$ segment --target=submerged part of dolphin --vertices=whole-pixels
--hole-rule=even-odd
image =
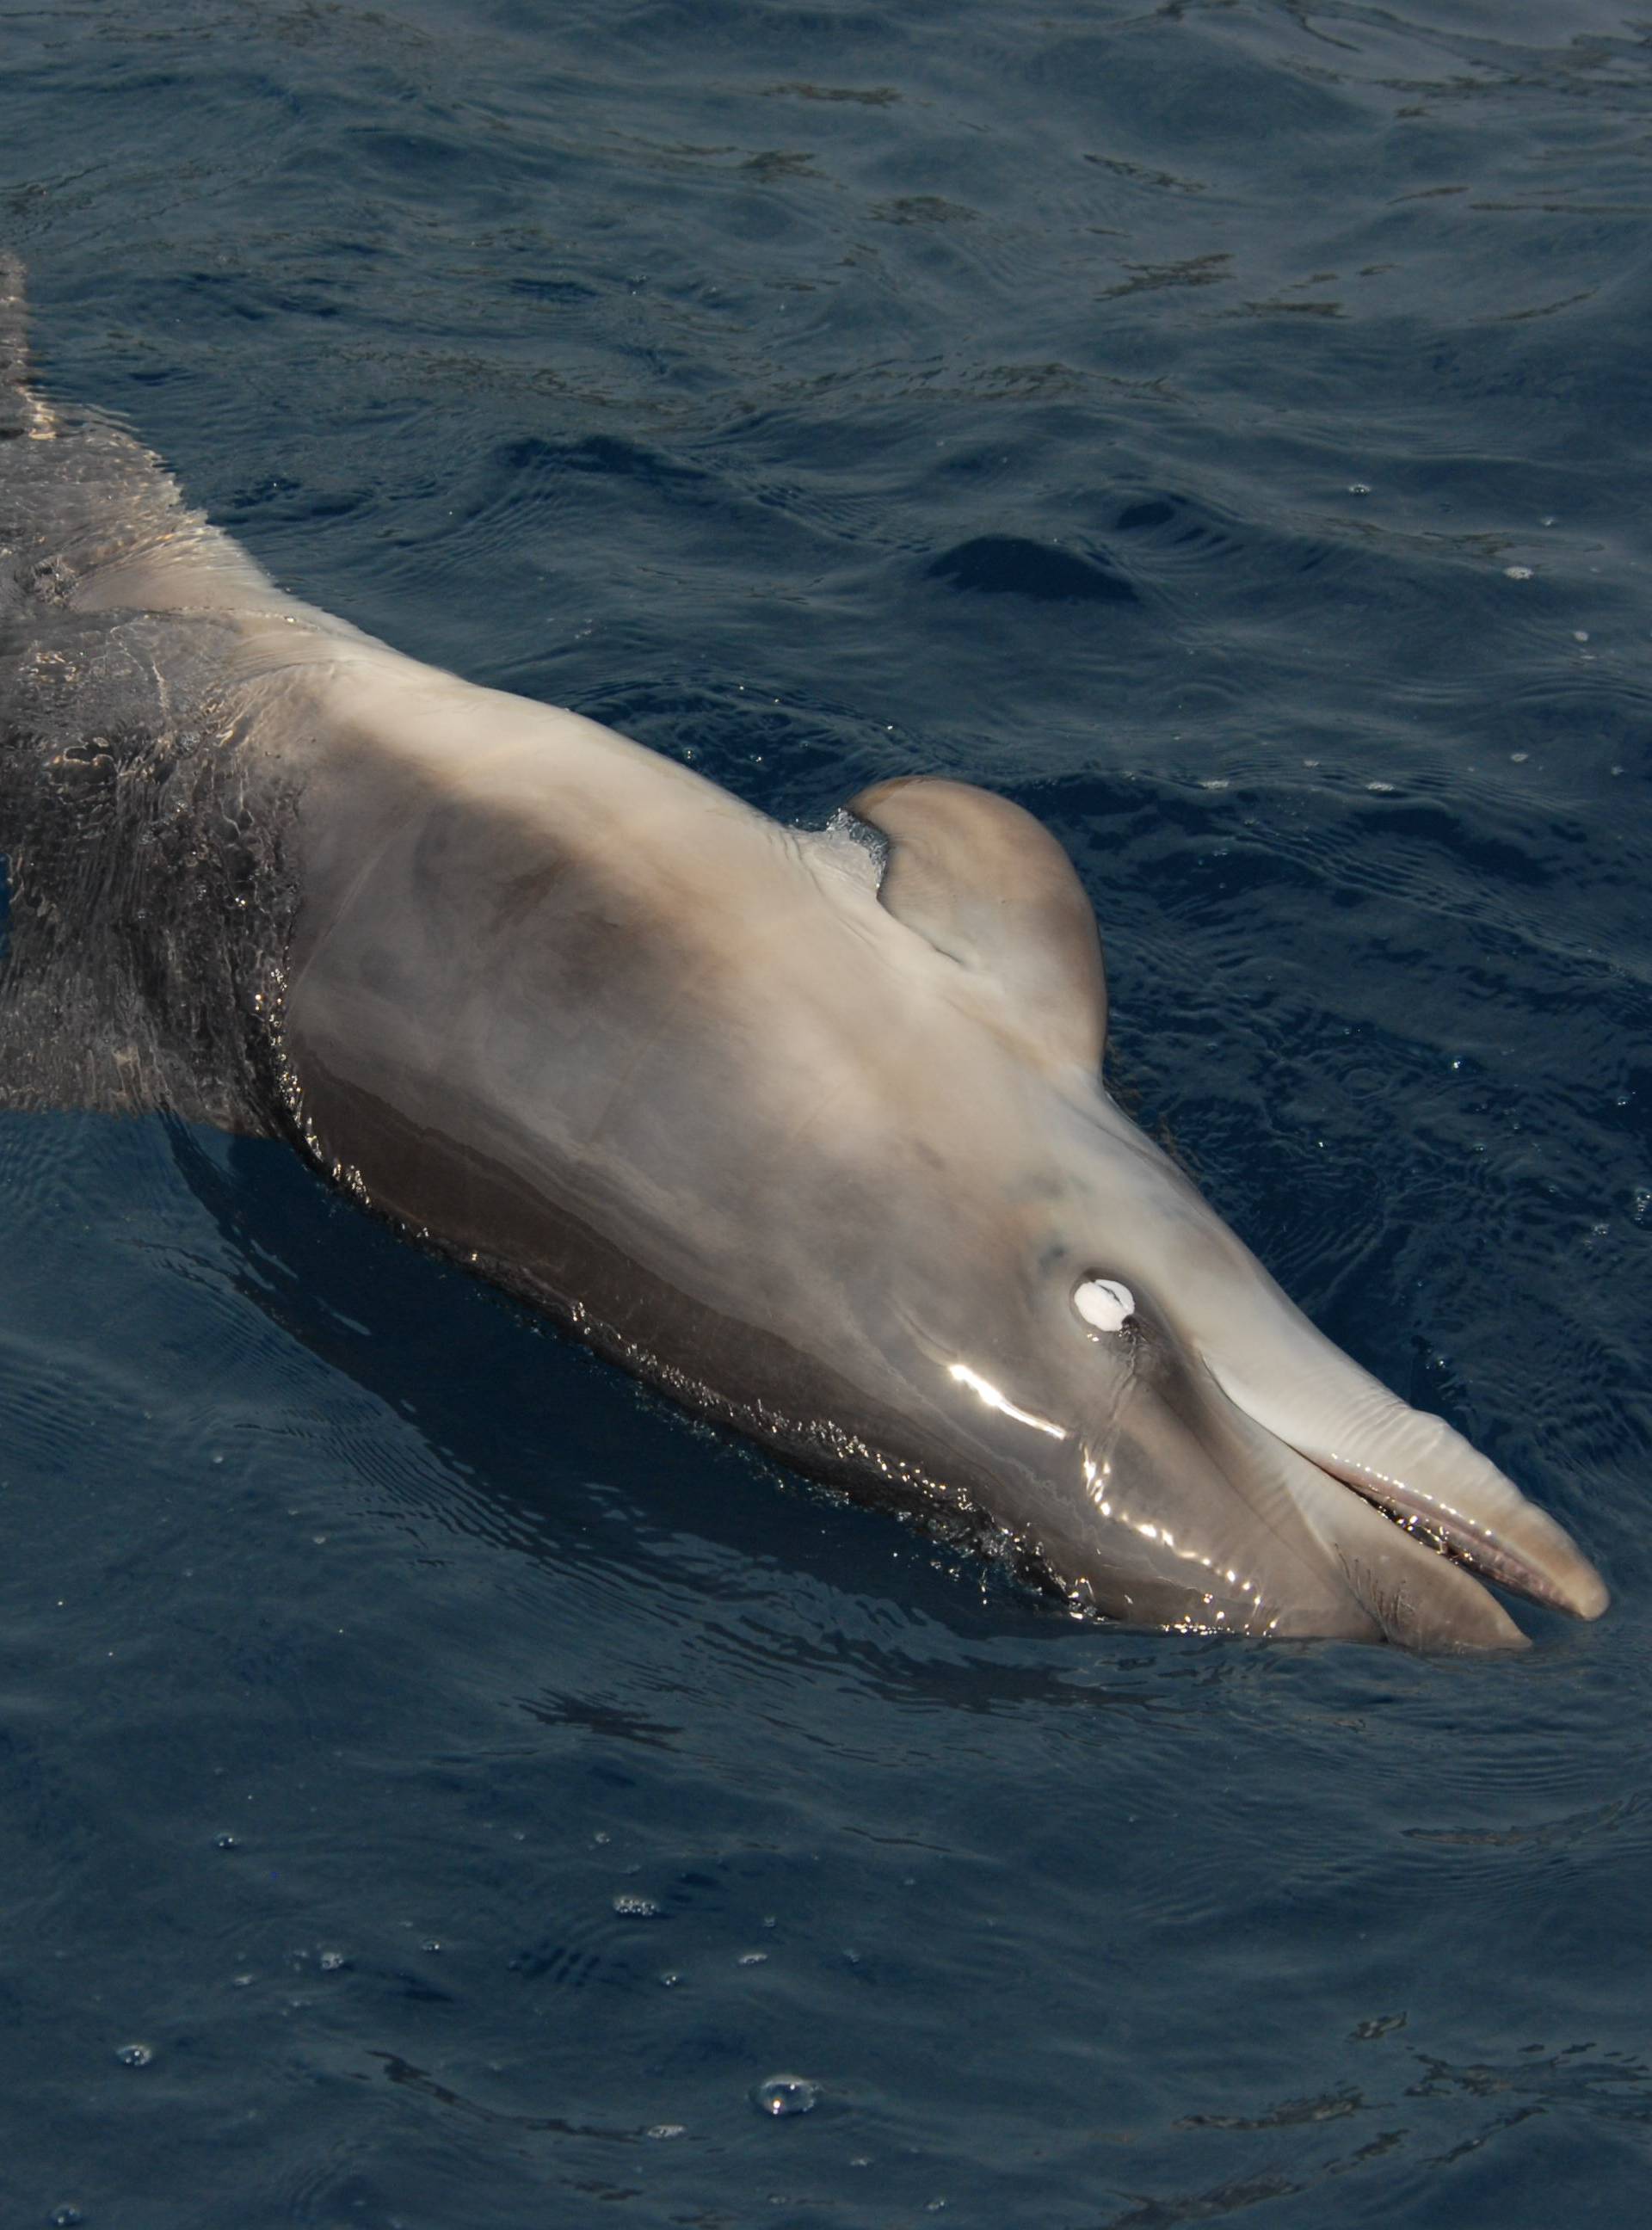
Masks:
[[[0,1099],[18,1106],[79,1099],[290,1132],[361,1199],[555,1316],[668,1393],[864,1498],[930,1508],[950,1530],[975,1529],[1080,1603],[1139,1625],[1445,1646],[1516,1646],[1523,1637],[1475,1574],[1587,1617],[1604,1608],[1604,1585],[1565,1533],[1442,1421],[1411,1410],[1318,1333],[1100,1083],[1107,994],[1093,911],[1064,853],[1016,805],[952,781],[892,781],[866,791],[823,833],[783,828],[691,772],[577,715],[465,684],[294,601],[182,499],[156,461],[109,422],[57,414],[27,382],[16,274],[0,272],[0,345],[10,370],[1,466],[0,849],[10,858],[10,938],[0,982]]]

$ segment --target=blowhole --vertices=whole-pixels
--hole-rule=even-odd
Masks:
[[[1136,1312],[1136,1302],[1131,1289],[1118,1279],[1091,1276],[1079,1282],[1072,1296],[1074,1308],[1082,1321],[1097,1332],[1115,1334],[1122,1331]]]

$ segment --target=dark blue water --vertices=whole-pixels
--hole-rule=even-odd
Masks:
[[[816,820],[879,774],[942,770],[1010,791],[1072,847],[1108,938],[1119,1081],[1311,1313],[1407,1397],[1442,1409],[1573,1529],[1617,1590],[1598,1628],[1524,1614],[1538,1645],[1520,1663],[1432,1663],[1351,1646],[1254,1647],[1089,1629],[889,1519],[842,1505],[710,1436],[337,1199],[284,1149],[74,1112],[0,1125],[0,2220],[126,2230],[525,2230],[593,2224],[1137,2230],[1236,2216],[1262,2227],[1619,2224],[1640,2219],[1652,2169],[1652,1482],[1651,385],[1652,44],[1616,0],[1120,5],[330,4],[0,4],[0,229],[30,261],[42,366],[59,395],[119,410],[287,585],[426,658],[610,720],[784,816]],[[759,2113],[753,2088],[784,2075],[819,2086],[811,2112]]]

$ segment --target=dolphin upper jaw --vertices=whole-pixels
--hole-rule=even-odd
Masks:
[[[1312,1421],[1277,1410],[1265,1397],[1255,1402],[1255,1410],[1279,1416],[1274,1428],[1303,1460],[1403,1528],[1480,1576],[1546,1606],[1590,1621],[1602,1615],[1610,1601],[1606,1584],[1564,1530],[1439,1417],[1412,1410],[1374,1381],[1368,1381],[1352,1406],[1356,1412],[1336,1434],[1314,1432]]]

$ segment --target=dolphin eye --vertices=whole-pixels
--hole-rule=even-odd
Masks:
[[[1072,1297],[1074,1308],[1082,1320],[1098,1332],[1116,1333],[1122,1331],[1136,1310],[1135,1298],[1128,1287],[1114,1279],[1088,1278],[1078,1284]]]

